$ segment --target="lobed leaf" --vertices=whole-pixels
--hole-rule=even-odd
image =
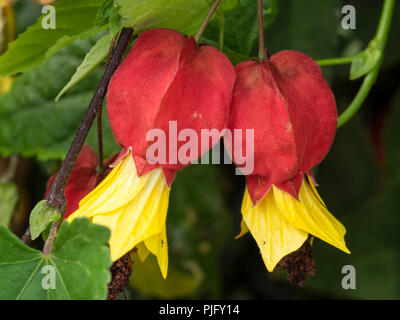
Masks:
[[[111,278],[109,270],[111,263],[107,244],[110,234],[109,230],[102,226],[91,224],[88,219],[78,219],[69,224],[65,221],[62,223],[50,254],[46,257],[40,251],[31,248],[22,243],[17,237],[8,230],[0,226],[0,278],[0,299],[31,299],[40,300],[45,299],[49,300],[68,299],[105,299],[107,295],[107,285]]]

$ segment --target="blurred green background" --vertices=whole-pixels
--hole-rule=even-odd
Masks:
[[[173,186],[167,221],[170,269],[167,280],[163,280],[154,259],[150,257],[144,264],[136,260],[128,293],[128,298],[138,298],[313,299],[317,298],[374,299],[400,299],[400,176],[400,88],[399,84],[400,62],[400,4],[397,2],[383,64],[378,79],[360,112],[338,131],[333,147],[322,164],[315,168],[315,176],[320,186],[319,191],[330,210],[347,228],[346,242],[353,254],[347,255],[317,239],[312,247],[316,262],[316,275],[309,278],[303,288],[298,288],[287,281],[285,271],[280,270],[270,275],[266,270],[255,242],[250,235],[234,240],[240,228],[240,207],[245,184],[244,176],[235,176],[233,165],[194,165],[179,172]],[[43,65],[17,76],[10,91],[0,95],[0,209],[0,224],[9,226],[19,236],[26,229],[30,210],[42,198],[48,177],[56,171],[66,153],[104,68],[100,65],[87,77],[71,89],[56,103],[54,99],[70,78],[98,37],[94,36],[85,40],[77,40],[59,51]],[[272,54],[285,48],[302,51],[316,60],[351,55],[363,50],[374,36],[382,5],[380,0],[341,1],[337,0],[264,0],[265,31],[266,45]],[[256,5],[253,0],[241,0],[239,6],[225,13],[224,50],[234,62],[257,55]],[[352,81],[348,79],[350,65],[321,68],[335,95],[339,112],[343,111],[357,92],[362,80]],[[41,5],[32,1],[20,0],[13,5],[17,34],[22,32],[40,16]],[[341,9],[346,3],[356,7],[356,30],[341,29]],[[356,268],[356,290],[345,290],[341,288],[342,267],[349,264]],[[220,20],[214,19],[205,32],[203,42],[218,43],[218,28]],[[105,121],[105,154],[109,156],[119,150]],[[96,149],[96,135],[92,131],[87,143]]]

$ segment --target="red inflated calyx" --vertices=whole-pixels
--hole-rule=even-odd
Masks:
[[[72,171],[65,189],[66,209],[64,216],[65,219],[79,208],[79,202],[88,194],[108,175],[111,170],[110,165],[115,160],[118,155],[115,155],[109,159],[104,164],[105,172],[98,172],[97,169],[98,160],[93,150],[88,145],[84,145],[81,150],[78,158]],[[57,175],[56,173],[48,180],[44,198],[46,198]]]
[[[309,57],[299,52],[287,50],[276,53],[270,59],[261,61],[246,61],[236,66],[237,77],[232,102],[230,129],[254,129],[254,171],[246,177],[248,190],[254,205],[261,200],[273,184],[297,198],[304,175],[314,166],[321,162],[331,147],[335,134],[337,122],[337,112],[334,96],[323,76],[318,65]]]
[[[125,148],[131,147],[137,171],[140,176],[158,167],[162,167],[166,183],[170,185],[177,171],[188,165],[188,163],[181,163],[175,152],[186,142],[177,140],[177,147],[169,149],[169,121],[176,121],[178,134],[182,129],[189,128],[195,130],[199,138],[202,129],[214,129],[221,130],[226,127],[235,77],[234,69],[229,60],[225,55],[213,47],[207,45],[197,46],[193,37],[187,37],[175,31],[166,29],[155,29],[144,32],[139,36],[131,50],[113,76],[109,86],[107,97],[107,109],[110,123],[115,138],[120,145]],[[146,141],[146,136],[150,129],[162,129],[166,136],[166,148],[167,152],[165,164],[150,164],[146,159],[146,150],[153,141]],[[205,152],[199,142],[198,149],[199,156]]]

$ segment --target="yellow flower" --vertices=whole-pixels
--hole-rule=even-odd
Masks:
[[[170,191],[164,181],[162,170],[158,168],[140,177],[137,174],[132,155],[130,151],[100,184],[79,203],[79,209],[69,216],[68,222],[79,217],[87,217],[94,223],[106,226],[111,230],[111,236],[109,241],[111,258],[114,262],[136,246],[141,259],[145,259],[149,252],[153,253],[157,258],[163,277],[167,276],[168,262],[168,249],[166,231],[166,218]]]
[[[263,259],[268,271],[272,272],[279,261],[285,256],[299,249],[306,240],[310,234],[327,242],[345,252],[350,253],[345,244],[344,237],[346,232],[345,228],[327,209],[310,179],[304,178],[302,184],[299,195],[299,201],[289,194],[273,186],[261,201],[254,206],[246,188],[242,204],[242,213],[243,219],[241,225],[241,231],[237,238],[238,238],[250,231],[260,249]]]

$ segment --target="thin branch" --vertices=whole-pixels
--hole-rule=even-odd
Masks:
[[[55,240],[56,235],[58,228],[60,225],[62,221],[62,218],[60,218],[60,219],[52,224],[49,235],[45,243],[43,250],[43,254],[46,256],[48,256]]]
[[[205,30],[207,25],[215,11],[221,1],[222,0],[216,0],[208,12],[197,33],[194,38],[195,38],[196,43],[198,43]]]
[[[264,42],[264,36],[263,19],[262,4],[262,0],[257,0],[258,12],[258,29],[259,37],[258,35],[259,43],[259,60],[261,61],[267,58]]]
[[[21,238],[22,242],[27,245],[29,245],[31,242],[32,241],[30,233],[30,228],[29,225],[25,232],[23,236]]]
[[[341,57],[337,58],[332,58],[319,60],[315,61],[321,66],[325,66],[338,65],[348,64],[352,63],[353,60],[358,57],[358,55],[354,55],[354,56]]]

